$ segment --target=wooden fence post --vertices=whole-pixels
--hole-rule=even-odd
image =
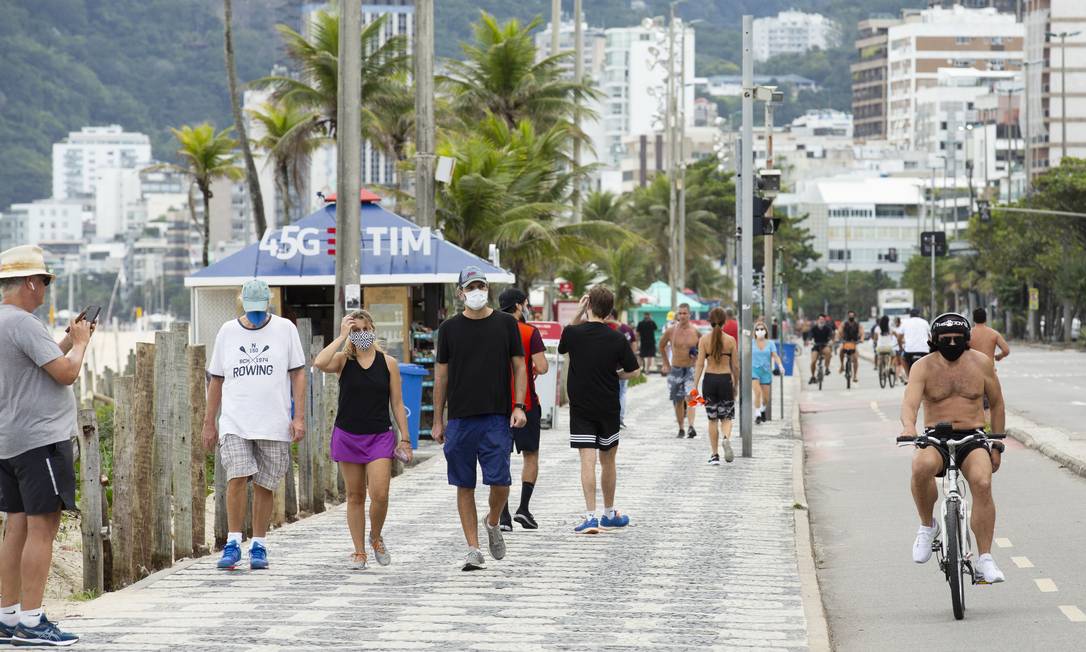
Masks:
[[[310,319],[297,319],[297,327],[302,348],[306,355],[307,390],[306,395],[306,435],[298,446],[298,487],[297,492],[298,512],[305,511],[312,511],[313,499],[313,458],[310,451],[312,444],[311,436],[312,430],[312,374],[310,370],[312,363],[312,358],[308,344],[312,338],[312,329]]]
[[[139,436],[135,421],[135,379],[126,375],[116,378],[114,390],[115,394],[113,449],[113,476],[111,480],[114,488],[114,497],[111,544],[113,552],[113,585],[116,590],[135,581],[138,569],[136,564],[134,548],[136,538],[146,535],[135,531],[134,526],[139,505],[138,495],[146,489],[136,484],[135,469],[136,440]]]
[[[160,570],[173,564],[173,539],[172,535],[171,496],[174,487],[172,475],[173,468],[174,444],[173,438],[177,428],[172,408],[178,388],[176,378],[180,364],[184,364],[183,343],[176,332],[158,331],[155,335],[156,354],[154,376],[155,395],[154,416],[153,477],[151,487],[154,505],[152,528],[152,570]],[[177,344],[182,344],[182,350],[178,350]]]
[[[202,440],[202,433],[206,410],[206,349],[202,344],[188,347],[189,387],[189,396],[191,419],[191,448],[192,544],[193,556],[207,554],[206,533],[206,515],[207,481],[206,463],[207,453]]]
[[[324,487],[326,501],[337,505],[340,501],[337,480],[338,464],[331,460],[330,452],[332,431],[334,427],[336,414],[338,410],[338,377],[333,374],[328,374],[320,372],[323,385],[323,400],[321,426],[322,448],[321,458],[325,460]]]
[[[322,423],[323,419],[323,372],[313,369],[310,362],[310,372],[307,383],[310,399],[307,413],[306,438],[309,442],[308,452],[311,458],[312,505],[311,510],[314,514],[325,511],[324,470],[327,463],[323,445]],[[309,359],[311,362],[323,347],[323,338],[314,335],[309,341]]]
[[[171,459],[172,493],[171,497],[173,521],[173,560],[193,556],[192,459],[193,455],[190,370],[190,361],[188,355],[188,322],[175,322],[171,331],[173,349],[172,354],[177,361],[174,370],[172,390],[170,394],[170,418],[173,428],[169,433],[173,447]]]
[[[98,426],[95,411],[91,409],[81,409],[78,414],[79,426],[78,432],[80,449],[80,468],[82,545],[83,549],[83,589],[98,595],[104,591],[104,576],[102,526],[103,522],[102,505],[101,465]]]
[[[226,489],[225,471],[223,467],[219,448],[216,444],[214,455],[215,459],[214,476],[214,534],[215,548],[220,549],[225,546],[227,540],[228,528],[225,493]]]
[[[137,579],[151,572],[153,566],[152,557],[153,543],[152,528],[155,505],[151,488],[153,484],[153,464],[155,433],[154,409],[156,392],[154,382],[156,350],[154,344],[137,342],[133,410],[135,427],[134,438],[132,484],[139,488],[132,497],[133,564]]]

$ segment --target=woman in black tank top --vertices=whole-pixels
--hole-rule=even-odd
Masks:
[[[343,319],[339,336],[316,356],[314,366],[324,372],[339,374],[339,398],[330,451],[332,460],[339,464],[347,490],[347,519],[354,546],[351,562],[355,569],[366,569],[367,559],[365,544],[365,502],[368,489],[370,504],[370,543],[379,565],[388,565],[391,560],[381,535],[388,506],[388,497],[393,456],[409,463],[413,457],[402,396],[399,366],[395,359],[381,351],[377,343],[373,318],[365,311],[354,311]],[[398,427],[399,437],[392,429],[390,410]]]

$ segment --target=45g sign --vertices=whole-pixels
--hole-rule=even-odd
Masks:
[[[307,256],[320,254],[321,241],[319,237],[320,230],[316,228],[288,225],[276,232],[270,230],[266,231],[259,245],[259,250],[268,254],[280,260],[290,260],[299,254]]]

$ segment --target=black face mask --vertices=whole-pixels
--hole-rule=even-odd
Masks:
[[[929,344],[933,352],[938,351],[945,359],[952,362],[958,360],[969,347],[964,336],[958,335],[951,339],[944,339],[940,338]]]
[[[850,316],[848,319],[849,322],[855,322],[855,318],[854,316]]]

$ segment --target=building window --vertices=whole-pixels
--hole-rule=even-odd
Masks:
[[[969,45],[973,39],[968,36],[957,36],[955,39],[955,43],[958,45]]]
[[[991,37],[991,45],[995,46],[999,46],[1004,44],[1004,38],[1000,36]]]
[[[966,68],[972,66],[972,59],[953,59],[952,62],[953,67],[960,68]]]
[[[401,13],[398,17],[398,33],[402,35],[407,35],[407,19],[408,17],[406,13]]]
[[[1001,59],[992,59],[989,63],[989,69],[995,71],[1001,71],[1005,70],[1005,60]]]

